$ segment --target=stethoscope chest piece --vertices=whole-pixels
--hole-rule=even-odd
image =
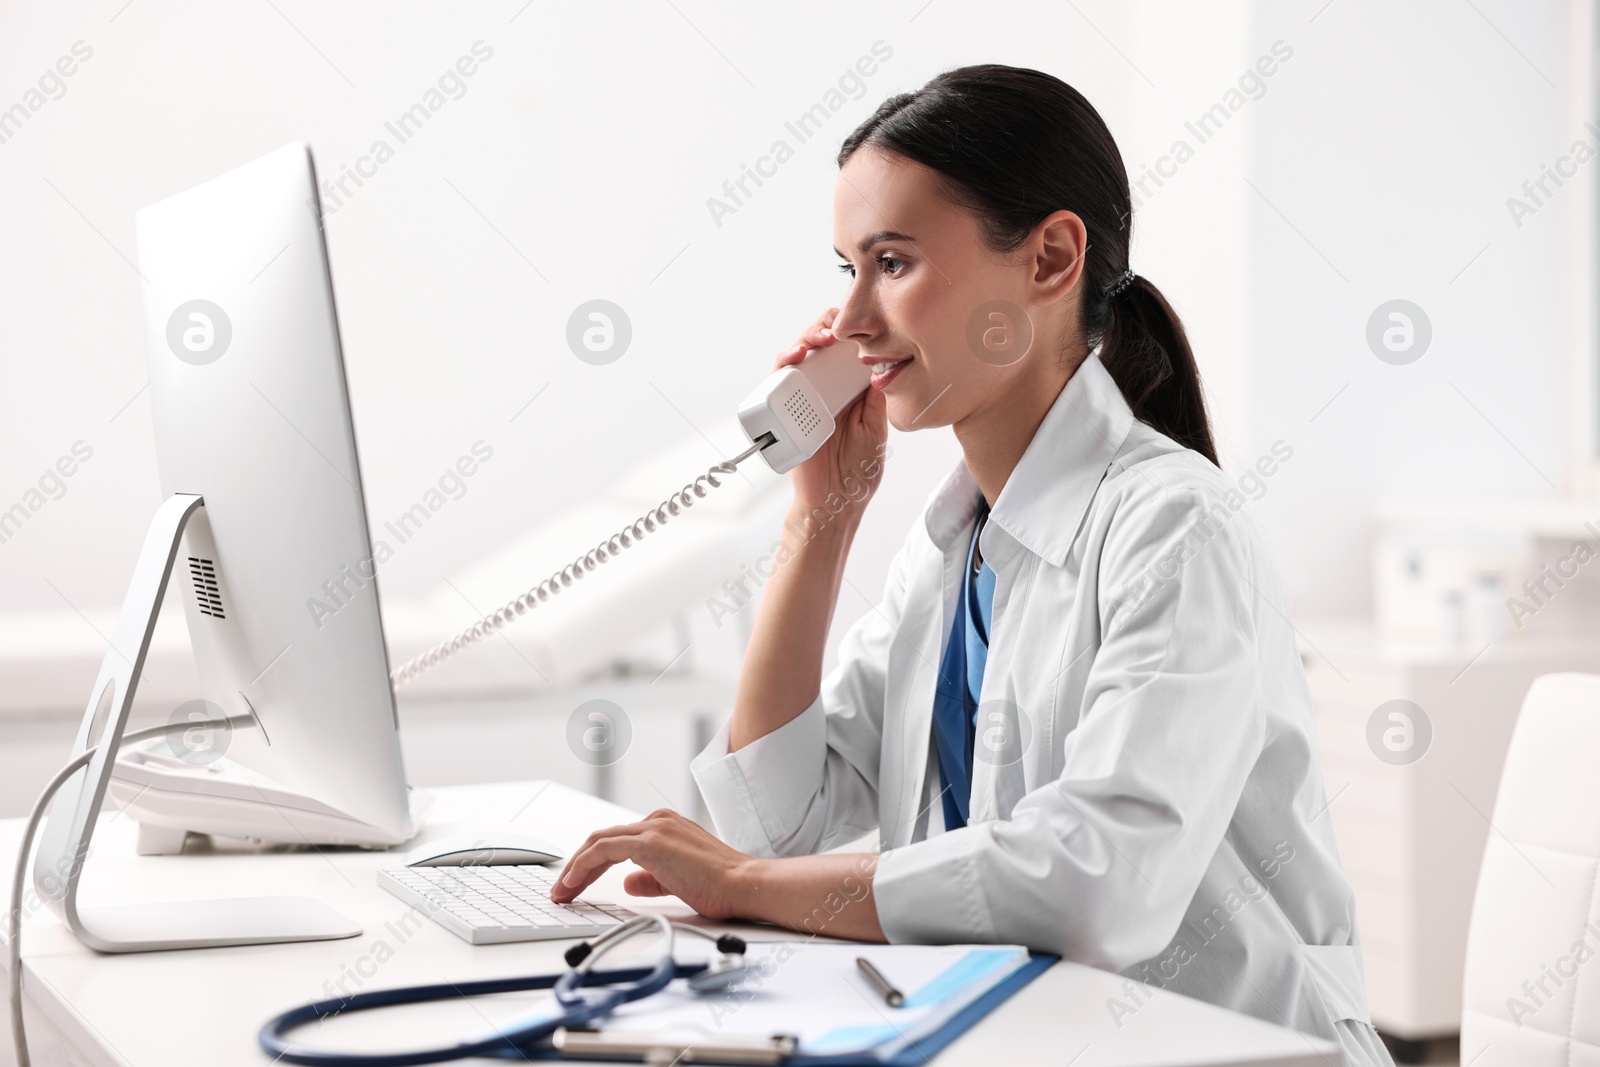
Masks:
[[[695,993],[713,993],[726,991],[742,982],[749,975],[749,968],[742,952],[737,953],[719,953],[718,957],[702,971],[685,980],[689,986]]]

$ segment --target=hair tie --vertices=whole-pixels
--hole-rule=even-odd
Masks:
[[[1108,299],[1114,298],[1130,286],[1137,276],[1130,267],[1116,280],[1112,283],[1107,292]]]

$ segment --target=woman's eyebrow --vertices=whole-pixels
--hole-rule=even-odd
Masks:
[[[909,243],[914,243],[916,239],[909,235],[893,230],[880,230],[872,233],[863,238],[858,244],[858,250],[864,253],[875,244],[886,241],[903,241]],[[834,250],[840,258],[846,258],[835,246]]]

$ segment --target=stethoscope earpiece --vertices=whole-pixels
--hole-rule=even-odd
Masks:
[[[728,934],[714,936],[695,927],[671,922],[660,916],[638,916],[610,930],[591,941],[578,942],[566,951],[564,958],[572,970],[555,985],[555,996],[565,1006],[571,1008],[586,1007],[593,1011],[601,1002],[579,992],[584,982],[583,975],[594,968],[604,956],[618,945],[647,930],[655,930],[663,940],[663,963],[671,964],[674,934],[683,933],[713,941],[719,955],[702,970],[686,978],[686,984],[696,993],[721,993],[743,980],[749,972],[744,956],[748,945],[742,938]],[[667,983],[659,971],[639,987],[655,993]],[[613,1007],[624,1001],[617,999]]]

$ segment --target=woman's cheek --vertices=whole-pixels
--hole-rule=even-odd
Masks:
[[[938,348],[949,331],[947,319],[951,313],[948,300],[948,286],[927,284],[926,278],[931,274],[937,281],[937,275],[924,270],[920,276],[905,283],[884,295],[883,304],[886,320],[894,336],[910,341],[919,354],[931,348]]]

